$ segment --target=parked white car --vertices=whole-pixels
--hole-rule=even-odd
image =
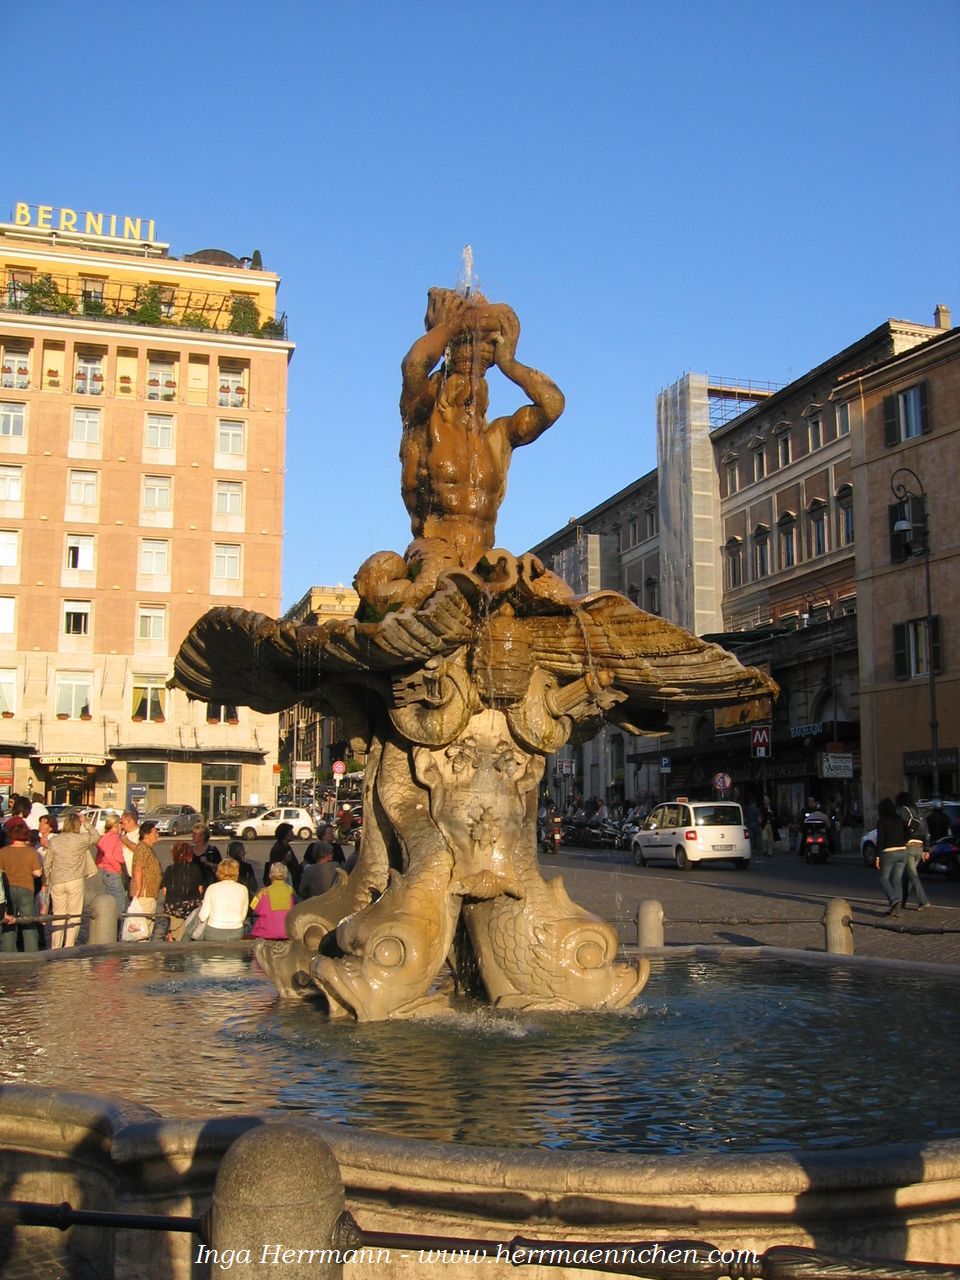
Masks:
[[[317,825],[313,815],[306,808],[282,806],[270,810],[256,817],[240,819],[235,822],[225,820],[221,822],[221,827],[225,834],[232,834],[243,840],[275,837],[277,827],[282,823],[288,823],[293,827],[294,835],[300,839],[312,839],[316,837]]]
[[[745,826],[741,807],[738,803],[723,801],[681,801],[677,800],[656,806],[633,837],[631,847],[635,863],[642,866],[649,860],[662,859],[673,861],[679,869],[685,869],[706,860],[731,860],[738,869],[747,868],[751,855],[749,834]]]
[[[105,833],[105,822],[108,817],[113,817],[116,821],[121,817],[121,811],[113,808],[88,808],[80,811],[84,819],[97,830],[101,836]]]

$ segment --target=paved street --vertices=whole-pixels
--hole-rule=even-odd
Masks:
[[[823,912],[830,898],[845,897],[853,911],[856,955],[960,965],[960,884],[923,877],[932,909],[917,913],[914,902],[896,918],[889,918],[876,871],[862,865],[858,854],[841,855],[824,865],[810,865],[782,849],[772,859],[756,858],[745,872],[719,861],[695,870],[680,871],[667,862],[637,868],[628,853],[605,850],[563,849],[558,855],[541,860],[546,875],[559,870],[572,897],[615,923],[624,943],[636,942],[636,913],[642,899],[659,899],[664,909],[666,946],[697,943],[780,946],[824,950]]]

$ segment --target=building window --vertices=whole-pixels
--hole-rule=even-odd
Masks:
[[[646,509],[644,514],[645,528],[645,536],[649,539],[657,535],[659,525],[658,510],[654,508]]]
[[[176,369],[174,363],[170,361],[160,361],[152,358],[148,360],[147,381],[147,399],[169,401],[175,399],[176,389]]]
[[[22,468],[17,466],[0,466],[0,501],[9,502],[20,502],[22,498]]]
[[[140,574],[147,576],[166,576],[169,571],[169,542],[165,540],[143,539],[140,546]]]
[[[852,546],[855,540],[854,533],[854,514],[852,490],[850,486],[843,486],[837,493],[837,524],[838,546]]]
[[[217,579],[228,581],[240,581],[241,546],[234,544],[214,544],[213,576]]]
[[[230,704],[224,704],[212,702],[208,702],[206,708],[206,718],[209,723],[227,723],[236,724],[239,719],[237,706]]]
[[[0,634],[8,635],[12,635],[14,631],[15,611],[15,602],[13,598],[9,597],[0,597]]]
[[[222,481],[218,480],[216,484],[215,511],[217,515],[230,516],[241,516],[243,509],[243,485],[239,482]]]
[[[69,474],[68,485],[69,503],[73,506],[95,507],[97,503],[97,472],[89,471],[72,470]]]
[[[766,473],[765,458],[765,451],[763,447],[753,449],[753,477],[755,482],[762,481],[765,477]]]
[[[794,522],[790,520],[782,523],[779,532],[779,547],[780,569],[787,570],[795,567],[796,555],[796,530]]]
[[[649,576],[645,581],[644,588],[644,592],[645,608],[647,612],[654,614],[660,614],[659,583],[657,579]]]
[[[836,425],[838,437],[843,437],[849,435],[850,431],[850,407],[848,402],[839,402],[836,406]]]
[[[0,388],[23,390],[29,388],[29,353],[11,351],[5,348],[0,363]]]
[[[146,419],[146,425],[145,446],[150,449],[162,449],[169,450],[173,448],[174,418],[170,415],[149,413]]]
[[[16,710],[16,669],[2,669],[0,673],[0,713],[11,716]]]
[[[893,628],[894,667],[896,679],[906,679],[930,675],[927,640],[928,636],[928,619],[920,618],[897,624]],[[941,650],[940,617],[933,617],[929,620],[933,670],[934,675],[941,671]]]
[[[0,438],[25,438],[25,405],[12,402],[0,402]]]
[[[132,718],[136,720],[146,720],[161,721],[165,719],[165,702],[167,691],[165,683],[162,679],[154,677],[135,677],[132,690]]]
[[[760,579],[768,576],[770,571],[769,562],[769,531],[764,529],[754,532],[754,579]]]
[[[739,487],[739,482],[738,465],[736,459],[726,463],[726,484],[727,496],[735,495],[738,491]]]
[[[16,568],[19,560],[19,534],[15,531],[0,531],[0,568]]]
[[[29,288],[33,281],[33,272],[13,269],[9,273],[9,281],[7,291],[8,305],[14,309],[19,309],[27,302],[29,295]]]
[[[243,455],[245,451],[245,431],[244,422],[221,420],[218,424],[218,445],[217,449],[219,453],[237,456]]]
[[[791,437],[789,432],[785,432],[778,437],[777,446],[778,465],[781,469],[790,465],[791,461]]]
[[[172,504],[172,482],[169,476],[156,476],[146,475],[143,481],[143,511],[148,512],[167,512],[171,510]]]
[[[929,432],[931,428],[926,381],[893,395],[885,397],[883,402],[885,446],[889,447]]]
[[[87,601],[72,601],[68,600],[63,603],[63,624],[62,631],[64,635],[75,636],[88,636],[90,632],[91,603]]]
[[[219,373],[218,394],[218,405],[222,407],[230,407],[241,408],[245,406],[246,398],[243,372],[221,369]]]
[[[103,393],[104,384],[103,369],[103,360],[101,356],[78,354],[76,358],[76,365],[74,379],[74,390],[76,394],[99,395]]]
[[[76,570],[92,571],[94,567],[94,537],[90,535],[67,535],[66,542],[66,550],[65,569]]]
[[[808,449],[811,454],[822,447],[822,420],[819,414],[811,417],[808,422]]]
[[[72,718],[88,718],[90,714],[92,679],[91,673],[69,672],[59,672],[56,676],[56,714],[61,717]]]
[[[80,283],[82,307],[84,314],[92,314],[99,315],[103,314],[104,298],[104,288],[105,280],[101,278],[89,277],[81,277]]]
[[[731,540],[726,546],[727,584],[729,588],[741,587],[743,580],[742,547],[739,540]]]
[[[78,443],[99,444],[101,437],[101,411],[93,409],[74,408],[73,415],[71,433],[72,440]]]
[[[166,633],[166,609],[161,606],[139,606],[138,611],[137,632],[139,640],[148,641],[161,641],[165,639]]]
[[[818,505],[811,508],[808,514],[808,554],[811,558],[825,555],[827,551],[827,537],[826,508],[822,505]]]

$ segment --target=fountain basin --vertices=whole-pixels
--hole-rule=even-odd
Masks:
[[[268,1007],[280,1025],[260,1038],[246,1038],[246,1020],[223,1019],[224,992],[256,1007],[258,978],[249,970],[244,943],[230,948],[99,948],[70,958],[15,961],[4,968],[5,992],[20,1004],[31,981],[63,989],[74,969],[92,994],[108,989],[118,1018],[140,1018],[133,1044],[148,1048],[128,1089],[122,1080],[123,1035],[96,1015],[83,1021],[86,1067],[61,1043],[59,1065],[45,1065],[56,1051],[56,1017],[46,1018],[52,1040],[26,1054],[23,1027],[9,1038],[27,1083],[6,1083],[0,1091],[0,1143],[4,1148],[4,1195],[148,1212],[201,1212],[224,1150],[243,1130],[276,1117],[280,1106],[304,1113],[304,1124],[318,1124],[341,1164],[350,1210],[364,1227],[507,1240],[514,1235],[605,1241],[696,1237],[733,1250],[791,1243],[875,1257],[951,1261],[960,1253],[960,1120],[951,1100],[896,1068],[863,1042],[851,1013],[877,1024],[876,1002],[896,989],[885,1031],[888,1050],[899,1042],[916,1068],[931,1055],[928,1035],[921,1055],[902,1011],[912,1007],[918,1028],[929,1024],[924,992],[936,1006],[945,1063],[957,1036],[942,1020],[955,1016],[957,977],[928,967],[817,957],[764,949],[692,948],[658,963],[636,1014],[600,1015],[596,1025],[626,1055],[618,1073],[590,1048],[571,1054],[563,1043],[568,1019],[555,1034],[540,1015],[526,1032],[511,1014],[505,1063],[550,1041],[578,1087],[571,1090],[537,1067],[539,1088],[500,1076],[499,1113],[518,1118],[521,1145],[505,1145],[501,1123],[484,1132],[483,1112],[459,1105],[460,1132],[453,1132],[445,1092],[455,1081],[466,1096],[478,1076],[448,1044],[462,1035],[483,1039],[485,1060],[502,1029],[460,1023],[332,1027],[314,1018],[326,1037],[340,1034],[355,1088],[352,1102],[334,1086],[328,1049],[300,1073],[277,1059],[283,1039],[308,1037],[310,1009]],[[766,1112],[754,1140],[714,1141],[755,1088],[759,1062],[782,1059],[785,1045],[774,1037],[781,1013],[756,997],[756,976],[766,973],[785,997],[784,966],[801,974],[816,1024],[804,1038],[814,1042],[833,1017],[861,1060],[861,1080],[851,1092],[864,1120],[841,1144],[832,1117],[808,1119],[805,1133],[790,1121],[776,1129]],[[680,1084],[659,1056],[674,1002],[684,1028],[695,1010],[690,987],[702,1005],[716,988],[715,1036],[704,1033],[690,1080],[701,1079],[705,1094],[726,1073],[739,1085],[711,1111],[709,1095],[702,1103],[704,1133],[680,1142],[690,1081]],[[581,1114],[552,1114],[588,1084],[598,1074],[618,1107],[645,1090],[674,1100],[675,1132],[660,1115],[645,1134],[636,1114],[630,1147],[588,1133]],[[122,1231],[108,1276],[189,1276],[190,1238],[164,1237],[162,1248]],[[395,1033],[407,1048],[422,1034],[436,1050],[419,1109],[399,1105],[411,1096],[411,1066],[384,1052]],[[815,1118],[821,1095],[840,1111],[835,1081],[851,1070],[824,1041],[819,1056],[820,1077],[793,1091]],[[205,1040],[202,986],[210,982],[221,1012],[223,1057]],[[395,1100],[370,1098],[370,1081],[356,1078],[377,1059],[394,1075]],[[913,1119],[891,1143],[881,1117],[912,1096],[918,1101]],[[546,1095],[554,1126],[531,1138],[537,1092]],[[635,1033],[657,1035],[647,1060],[638,1060]],[[691,1055],[700,1035],[695,1023],[673,1063]],[[262,1095],[255,1115],[247,1087],[248,1065]],[[564,1127],[576,1129],[578,1145],[555,1149]],[[663,976],[681,961],[682,975],[672,986]],[[390,1126],[391,1111],[401,1137],[373,1130]],[[176,1086],[157,1097],[160,1074]],[[149,1000],[160,1001],[168,1015],[151,1014]],[[143,1074],[149,1058],[161,1064],[153,1077]],[[390,1274],[403,1275],[405,1264],[394,1259]],[[192,1018],[198,1033],[186,1051]],[[0,1073],[11,1081],[9,1057]],[[122,1048],[104,1057],[111,1040]]]

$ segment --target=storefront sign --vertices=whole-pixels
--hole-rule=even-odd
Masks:
[[[107,757],[100,755],[90,755],[79,753],[60,753],[56,754],[45,754],[37,757],[38,763],[44,766],[59,766],[63,765],[72,766],[80,765],[85,766],[104,767],[107,763]]]
[[[904,773],[918,773],[932,770],[933,762],[932,751],[924,752],[905,752],[903,756]],[[958,749],[954,747],[938,747],[937,757],[939,769],[956,769],[958,762]]]
[[[819,775],[821,779],[853,778],[854,774],[853,761],[853,755],[848,753],[836,753],[824,752],[819,754]]]
[[[17,203],[14,208],[13,226],[59,232],[68,232],[89,236],[127,239],[142,243],[151,243],[155,241],[155,223],[153,219],[134,218],[113,214],[86,212],[63,207]]]
[[[801,738],[816,737],[822,734],[823,730],[823,722],[815,722],[806,724],[790,726],[790,735],[794,738]]]

